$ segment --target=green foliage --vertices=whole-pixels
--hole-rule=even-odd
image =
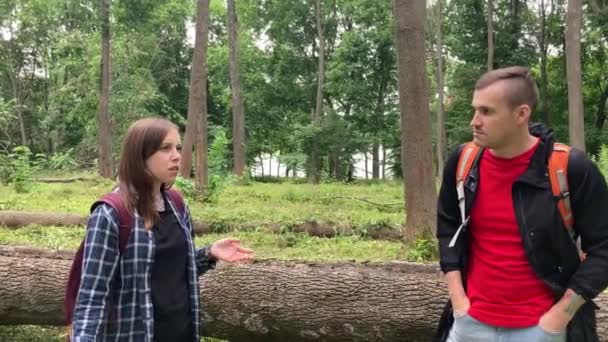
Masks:
[[[42,170],[59,171],[71,171],[76,169],[79,165],[74,156],[74,148],[70,148],[64,152],[56,152],[48,156],[44,154],[40,153],[36,154],[35,157],[34,163],[38,168]]]
[[[209,174],[214,175],[221,175],[230,171],[230,141],[226,134],[226,129],[222,127],[215,127],[210,130],[210,134],[212,137],[212,141],[209,148],[208,157],[208,166]]]
[[[608,146],[606,145],[602,145],[599,152],[596,156],[592,156],[592,158],[593,162],[594,162],[607,180],[608,180]]]
[[[422,237],[413,242],[407,252],[406,260],[411,261],[419,262],[426,261],[437,260],[439,253],[438,248],[438,244],[437,240],[433,237]]]
[[[12,172],[11,160],[7,154],[0,153],[0,183],[6,185],[10,183]]]
[[[196,197],[197,192],[195,186],[194,181],[189,179],[186,179],[180,176],[178,176],[175,181],[174,186],[176,186],[179,191],[187,198],[191,200],[195,199]]]
[[[208,158],[209,182],[206,194],[205,201],[212,203],[217,202],[218,197],[226,187],[235,182],[235,177],[230,173],[230,153],[229,149],[230,141],[227,137],[225,128],[220,127],[214,127],[211,131],[213,139],[209,149]]]
[[[307,159],[307,157],[305,154],[298,152],[293,152],[291,153],[280,154],[278,158],[279,162],[284,165],[292,172],[296,171],[296,172],[304,167]]]
[[[213,173],[209,179],[209,187],[208,185],[205,201],[211,203],[217,203],[219,197],[222,192],[231,184],[235,182],[235,177],[230,174],[219,175]]]
[[[29,148],[25,146],[18,146],[13,149],[12,153],[7,156],[0,157],[1,164],[0,167],[0,179],[4,185],[11,183],[17,193],[24,193],[29,192],[32,186],[32,175],[38,168],[29,160],[32,154]]]

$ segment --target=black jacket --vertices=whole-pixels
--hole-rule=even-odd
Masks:
[[[608,189],[604,178],[595,165],[579,150],[571,149],[567,171],[572,210],[575,218],[574,231],[580,236],[583,250],[588,254],[584,262],[580,263],[576,246],[563,225],[555,199],[552,193],[547,170],[548,159],[554,142],[551,131],[535,123],[530,129],[531,133],[541,139],[528,168],[512,187],[514,209],[526,255],[535,273],[553,289],[557,301],[561,298],[566,289],[570,288],[588,301],[579,310],[568,326],[568,342],[598,342],[595,326],[595,304],[591,301],[608,286]],[[454,247],[447,247],[461,222],[456,189],[456,168],[463,145],[451,154],[446,165],[438,202],[437,235],[439,242],[441,271],[461,270],[463,277],[463,282],[466,287],[466,271],[469,241],[468,229],[462,231]],[[474,201],[479,178],[478,157],[465,182],[466,213],[468,217]],[[439,323],[436,341],[445,341],[453,321],[449,300]]]

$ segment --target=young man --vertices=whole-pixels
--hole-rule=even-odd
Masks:
[[[472,103],[474,114],[470,124],[474,143],[481,148],[464,182],[465,218],[463,225],[456,186],[456,172],[463,144],[450,156],[445,168],[438,204],[437,236],[439,241],[441,270],[445,273],[450,300],[440,322],[437,340],[455,342],[493,341],[512,342],[570,341],[575,342],[597,341],[594,298],[608,286],[608,190],[604,179],[594,164],[579,150],[571,149],[568,160],[567,175],[570,202],[574,218],[573,232],[580,237],[587,258],[582,262],[572,237],[562,222],[556,199],[552,194],[547,165],[554,143],[551,131],[539,125],[528,125],[537,101],[538,91],[528,69],[519,66],[491,71],[483,75],[476,84]]]

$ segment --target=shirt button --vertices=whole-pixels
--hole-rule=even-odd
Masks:
[[[532,230],[529,234],[530,237],[534,237],[534,233]]]

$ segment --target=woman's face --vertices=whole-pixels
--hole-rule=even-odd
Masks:
[[[178,174],[181,158],[181,151],[182,147],[179,132],[175,129],[171,129],[165,137],[158,150],[149,157],[146,161],[146,166],[148,170],[153,177],[156,184],[170,184],[174,182]]]

